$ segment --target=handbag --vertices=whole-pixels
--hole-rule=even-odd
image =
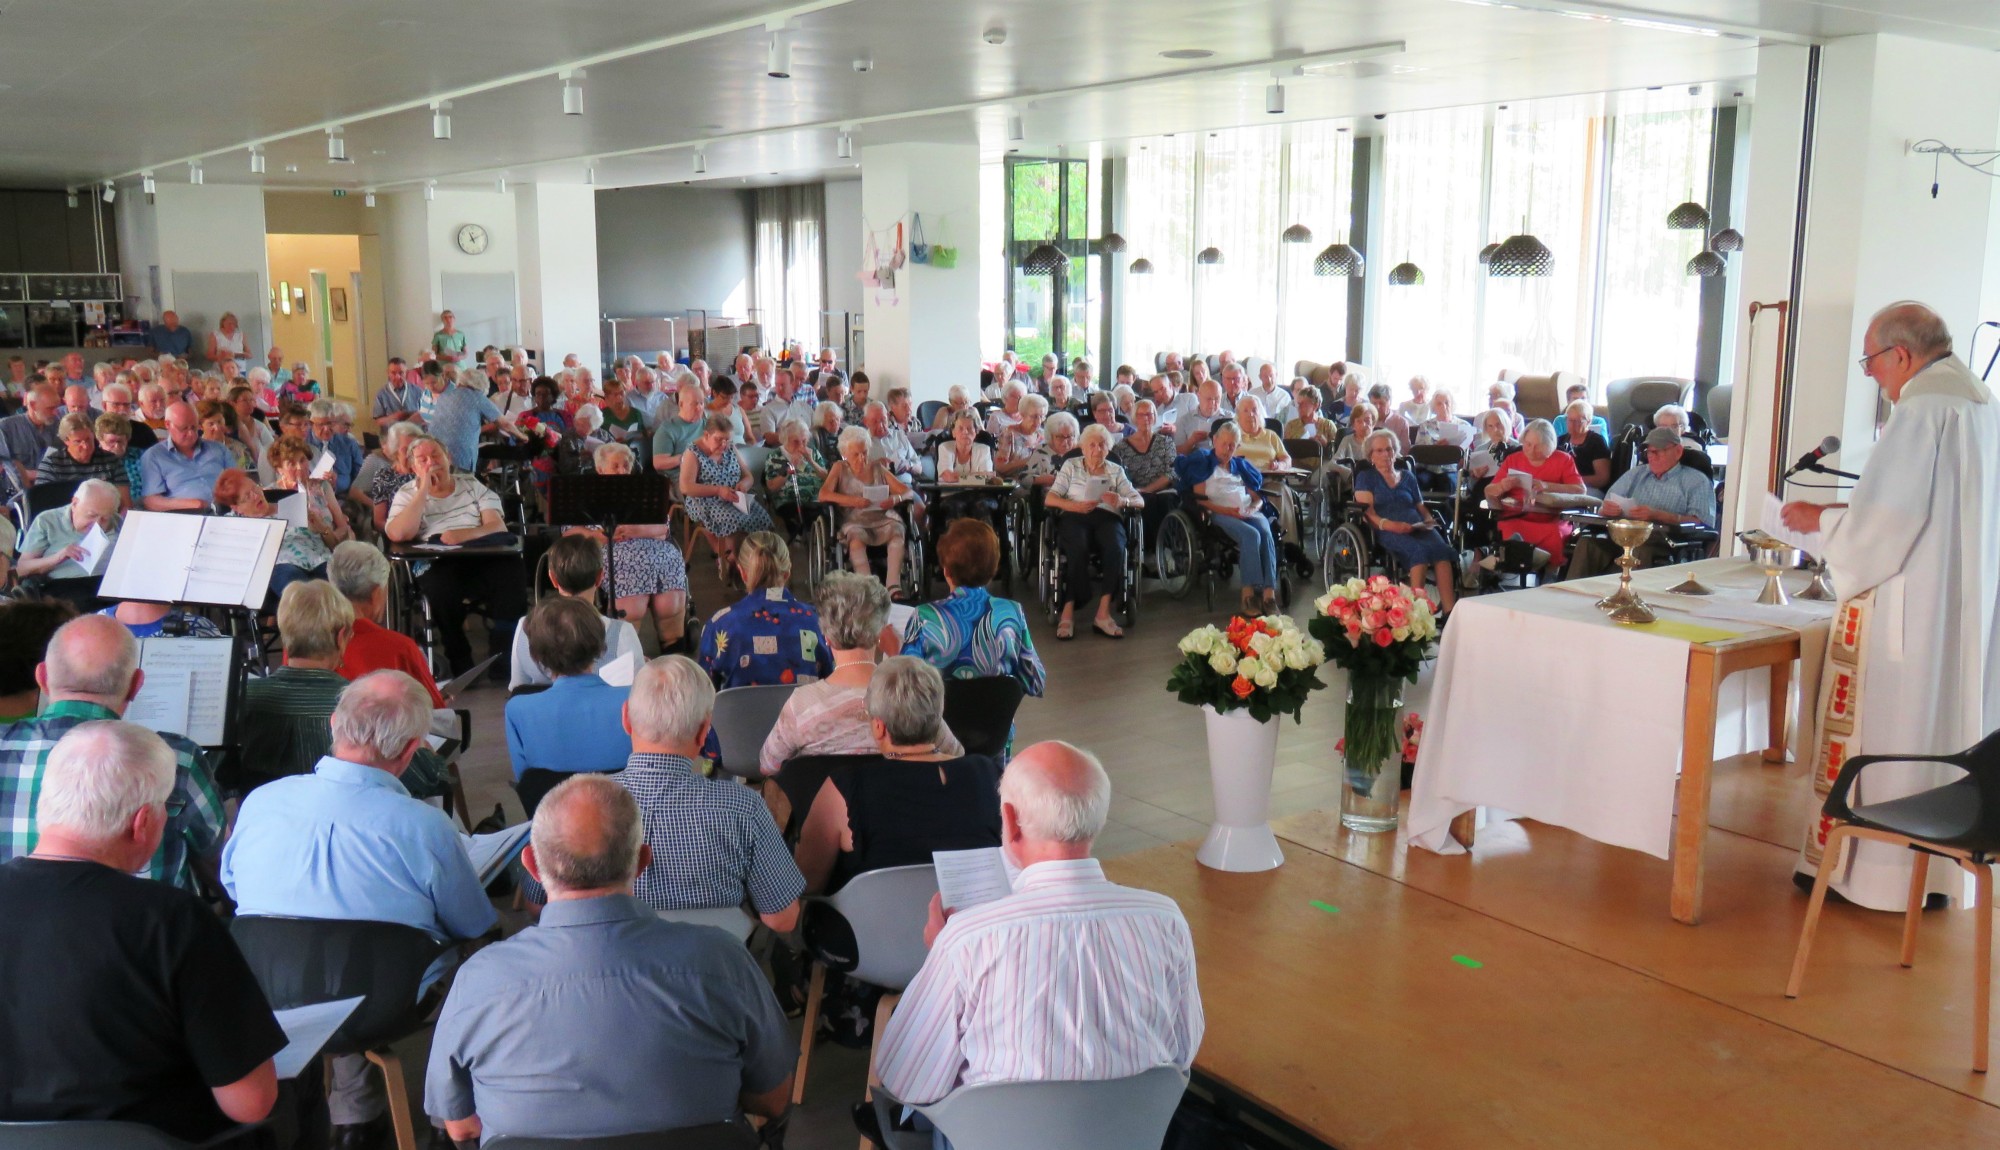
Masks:
[[[910,262],[914,264],[930,264],[932,257],[932,248],[925,240],[920,214],[913,213],[910,228]]]

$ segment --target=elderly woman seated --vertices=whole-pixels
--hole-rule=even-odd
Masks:
[[[976,421],[977,415],[969,389],[964,384],[954,384],[947,390],[946,405],[937,412],[932,422],[931,430],[935,432],[948,433],[957,418],[964,413],[971,413]]]
[[[826,677],[834,668],[831,652],[820,628],[818,610],[796,598],[790,591],[791,555],[783,539],[771,531],[751,533],[738,549],[736,563],[746,593],[733,604],[718,611],[702,630],[697,661],[710,675],[718,689],[758,685],[787,685]]]
[[[349,600],[328,581],[311,580],[292,583],[278,600],[277,619],[283,654],[283,666],[267,675],[251,679],[245,689],[240,728],[242,781],[245,791],[277,778],[308,773],[332,748],[329,721],[349,681],[338,672],[354,634],[355,616]],[[427,748],[419,749],[400,781],[416,797],[442,796],[449,791],[448,770],[437,756]]]
[[[705,531],[716,556],[718,577],[725,582],[734,575],[733,558],[738,544],[747,532],[769,530],[775,525],[761,502],[744,498],[756,482],[734,442],[734,424],[728,416],[705,416],[700,434],[681,456],[678,482],[688,516]]]
[[[826,467],[812,448],[810,430],[805,422],[794,417],[782,420],[777,430],[778,446],[767,458],[762,478],[765,490],[778,519],[795,535],[802,531],[810,509],[819,502],[819,492],[827,474]]]
[[[1592,406],[1583,399],[1570,402],[1565,412],[1560,449],[1574,459],[1577,472],[1586,486],[1600,495],[1611,483],[1612,452],[1609,442],[1594,427],[1596,419]]]
[[[1455,553],[1439,531],[1437,521],[1423,501],[1421,489],[1415,475],[1396,466],[1400,454],[1395,436],[1387,431],[1375,431],[1364,441],[1371,466],[1354,474],[1355,499],[1364,507],[1366,518],[1396,569],[1406,571],[1412,588],[1422,593],[1427,568],[1435,573],[1441,616],[1451,610],[1455,601],[1455,580],[1452,571]]]
[[[1238,545],[1242,613],[1274,613],[1277,609],[1278,559],[1274,532],[1263,512],[1262,475],[1236,452],[1238,429],[1234,422],[1219,425],[1206,444],[1183,455],[1175,470],[1184,492],[1184,501],[1193,500],[1208,512],[1209,522]]]
[[[332,454],[335,470],[330,478],[336,493],[345,498],[365,457],[365,450],[351,433],[354,411],[352,405],[340,400],[320,399],[312,402],[308,409],[311,447]]]
[[[814,406],[812,415],[813,425],[812,443],[815,452],[829,467],[839,459],[839,436],[845,425],[845,416],[839,404],[822,400]]]
[[[589,603],[572,598],[551,598],[537,605],[523,624],[531,658],[554,679],[546,691],[512,696],[505,707],[505,736],[516,789],[525,811],[531,816],[544,795],[574,773],[613,773],[623,769],[631,755],[631,740],[623,725],[623,710],[631,689],[607,684],[595,671],[605,647],[603,620]]]
[[[869,434],[864,427],[851,427],[842,431],[839,438],[840,459],[831,466],[819,493],[820,501],[840,508],[840,540],[846,547],[854,570],[864,576],[871,573],[867,552],[869,546],[887,546],[887,580],[892,597],[899,598],[906,539],[905,522],[892,510],[896,504],[910,501],[915,493],[897,477],[888,459],[869,459]]]
[[[1000,431],[992,433],[998,446],[994,456],[997,474],[1012,477],[1029,468],[1036,452],[1046,445],[1045,418],[1050,418],[1048,401],[1040,395],[1029,395],[1021,400],[1016,418],[1005,421]],[[989,422],[989,432],[1000,413],[996,412]],[[1052,466],[1046,473],[1052,475]]]
[[[1510,413],[1497,409],[1489,409],[1479,414],[1475,422],[1475,435],[1467,457],[1467,469],[1470,476],[1477,480],[1489,479],[1496,475],[1505,459],[1519,450],[1519,441],[1512,435]]]
[[[1546,495],[1583,495],[1586,489],[1573,456],[1557,449],[1555,429],[1547,420],[1532,420],[1524,430],[1521,449],[1506,458],[1494,480],[1483,491],[1489,504],[1501,510],[1498,528],[1502,538],[1523,540],[1534,548],[1531,565],[1538,571],[1546,569],[1552,561],[1560,566],[1573,525],[1555,510],[1537,507],[1537,500]]]
[[[461,673],[472,666],[471,647],[465,632],[468,599],[478,599],[486,605],[490,652],[509,650],[515,626],[526,605],[526,576],[520,554],[510,549],[478,550],[478,541],[506,534],[499,497],[468,474],[453,471],[447,449],[433,437],[414,437],[408,451],[413,480],[395,493],[385,528],[386,536],[396,542],[432,541],[448,545],[474,544],[475,548],[432,560],[418,579],[441,635],[441,641],[451,665]],[[508,668],[496,662],[490,677],[504,680]]]
[[[998,382],[1000,406],[988,413],[985,429],[997,443],[1004,446],[1007,432],[1021,420],[1024,407],[1030,397],[1028,386],[1019,380],[1009,377]],[[1041,412],[1046,415],[1047,409],[1045,399],[1041,406]]]
[[[267,456],[274,475],[274,487],[281,491],[305,493],[307,500],[307,527],[330,547],[352,539],[354,534],[331,479],[312,479],[310,472],[321,450],[294,436],[283,436],[270,445]]]
[[[1115,437],[1104,425],[1094,423],[1083,430],[1081,455],[1061,465],[1049,490],[1045,506],[1058,515],[1057,532],[1068,596],[1063,606],[1056,633],[1059,640],[1073,638],[1075,608],[1095,604],[1094,631],[1109,638],[1122,638],[1124,633],[1112,616],[1112,592],[1124,576],[1127,559],[1127,541],[1122,511],[1141,508],[1144,501],[1122,468],[1108,459]],[[1097,574],[1093,577],[1091,559],[1097,559]]]
[[[1158,405],[1151,399],[1138,399],[1132,407],[1133,432],[1113,445],[1112,457],[1124,470],[1144,501],[1143,523],[1145,540],[1156,539],[1161,521],[1178,505],[1178,493],[1174,491],[1174,468],[1178,455],[1172,429],[1160,429]]]
[[[878,748],[868,724],[865,702],[866,689],[876,671],[877,647],[889,613],[890,597],[880,581],[870,576],[834,571],[822,582],[818,594],[819,624],[831,649],[833,669],[824,679],[800,686],[787,701],[761,750],[760,766],[765,776],[777,775],[787,761],[806,755],[842,755],[874,753]],[[954,757],[964,750],[948,730],[941,733],[940,749]]]
[[[448,705],[435,683],[427,658],[412,638],[381,625],[388,609],[392,564],[376,546],[351,540],[335,547],[328,565],[328,580],[348,601],[353,611],[353,634],[344,651],[337,673],[350,682],[376,670],[396,670],[412,676],[427,692],[435,710]]]
[[[936,668],[914,657],[896,656],[883,661],[865,691],[865,713],[877,754],[835,769],[820,788],[801,832],[795,856],[810,893],[836,891],[857,875],[878,869],[928,863],[935,851],[989,848],[1000,844],[999,762],[984,755],[950,755],[939,748],[943,734],[943,681]]]
[[[109,536],[115,536],[120,524],[121,495],[117,487],[100,479],[87,479],[78,485],[67,505],[42,512],[34,518],[21,542],[14,569],[23,579],[33,578],[47,593],[81,607],[88,605],[95,595],[100,578],[80,562],[86,555],[81,544],[95,526]]]
[[[270,581],[270,595],[279,596],[292,582],[323,577],[333,546],[343,540],[329,537],[335,533],[331,524],[308,513],[308,526],[286,525]],[[252,477],[238,467],[224,470],[216,481],[213,496],[216,506],[234,515],[246,518],[275,519],[279,514]]]
[[[610,589],[618,613],[629,620],[651,616],[661,653],[676,653],[685,639],[688,585],[685,561],[666,524],[628,524],[619,526],[613,531],[612,551],[606,556],[604,532],[592,527],[571,527],[564,534],[581,535],[598,543],[601,565],[613,569],[616,586]],[[634,457],[631,449],[622,443],[601,443],[592,454],[597,475],[620,476],[633,474]]]
[[[999,539],[991,527],[980,520],[960,519],[944,532],[938,543],[938,558],[949,593],[945,599],[916,607],[901,636],[894,636],[884,652],[923,657],[949,678],[966,679],[1006,675],[1017,680],[1028,697],[1042,697],[1046,672],[1033,644],[1025,615],[1019,603],[991,595],[986,589],[1000,567]]]
[[[92,415],[76,412],[64,416],[58,426],[59,443],[44,450],[34,469],[34,485],[79,482],[86,479],[99,479],[121,488],[121,506],[129,508],[131,504],[128,472],[123,458],[99,446]]]
[[[382,533],[394,494],[411,479],[407,456],[407,448],[412,439],[424,434],[422,426],[412,421],[399,421],[389,425],[381,434],[379,448],[363,461],[350,491],[370,508],[376,534]]]
[[[601,433],[603,425],[603,412],[595,403],[586,402],[577,407],[571,417],[570,426],[560,434],[556,446],[556,473],[566,475],[586,474],[594,470],[594,450],[608,441]]]

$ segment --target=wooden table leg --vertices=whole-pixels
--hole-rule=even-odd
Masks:
[[[1466,811],[1453,818],[1449,825],[1449,837],[1470,852],[1475,844],[1477,810]]]
[[[1790,691],[1792,675],[1792,663],[1788,661],[1769,666],[1769,743],[1763,755],[1764,762],[1783,763],[1787,758],[1791,725]],[[1802,700],[1801,707],[1811,705],[1810,701]]]
[[[1688,925],[1698,924],[1701,913],[1704,848],[1708,829],[1716,705],[1716,656],[1698,645],[1690,645],[1688,668],[1681,771],[1677,793],[1677,809],[1673,840],[1673,871],[1670,907],[1674,919]]]

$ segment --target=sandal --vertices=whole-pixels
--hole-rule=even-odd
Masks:
[[[1061,641],[1068,641],[1074,638],[1074,625],[1073,620],[1063,620],[1058,622],[1056,629],[1056,638]]]
[[[1259,613],[1254,590],[1245,587],[1242,592],[1239,614],[1245,617],[1254,617]]]
[[[1116,640],[1124,638],[1124,633],[1115,622],[1099,620],[1093,621],[1092,629],[1097,633],[1105,637]]]

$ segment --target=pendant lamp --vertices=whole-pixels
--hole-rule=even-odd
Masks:
[[[1315,275],[1324,276],[1359,277],[1365,272],[1365,259],[1361,253],[1345,242],[1344,238],[1323,249],[1315,258],[1313,270]]]
[[[1099,239],[1099,251],[1106,254],[1115,254],[1125,251],[1127,247],[1127,241],[1116,231],[1107,233]]]
[[[1310,228],[1303,224],[1294,224],[1284,230],[1281,235],[1282,242],[1300,244],[1312,242],[1313,234]]]
[[[1733,253],[1743,251],[1744,239],[1740,232],[1733,228],[1726,228],[1714,234],[1711,239],[1710,250],[1719,253]]]
[[[1691,276],[1707,278],[1723,275],[1726,270],[1726,265],[1722,257],[1709,250],[1702,250],[1687,263],[1686,271]]]
[[[1406,259],[1403,263],[1397,265],[1388,272],[1387,282],[1394,286],[1421,286],[1424,282],[1424,274],[1418,266]]]
[[[1137,275],[1149,275],[1153,273],[1155,267],[1150,260],[1140,256],[1127,267],[1128,274]]]
[[[1196,258],[1198,264],[1207,265],[1219,265],[1224,262],[1223,255],[1219,248],[1211,245],[1201,250]]]
[[[1487,265],[1489,276],[1511,278],[1545,277],[1553,273],[1553,256],[1551,250],[1528,231],[1527,220],[1524,216],[1521,233],[1511,237],[1500,245],[1492,255]]]
[[[1034,276],[1053,276],[1059,269],[1066,268],[1070,258],[1059,248],[1052,243],[1044,241],[1029,251],[1021,265],[1021,270],[1026,274]]]

